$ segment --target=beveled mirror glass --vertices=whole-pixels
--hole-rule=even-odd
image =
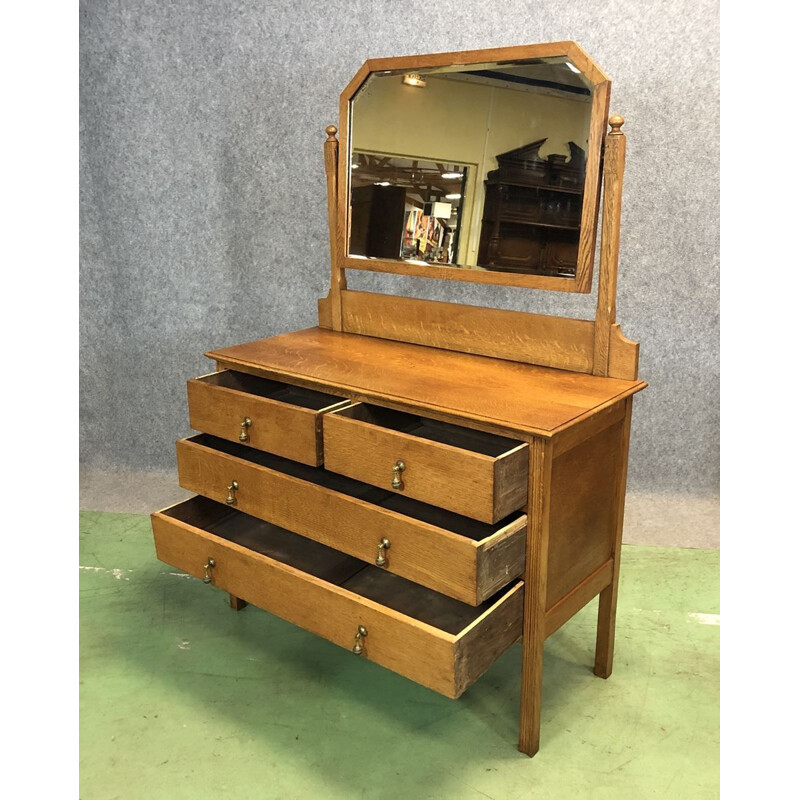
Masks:
[[[564,43],[368,62],[343,95],[347,142],[340,185],[345,191],[345,267],[583,292],[590,291],[599,188],[600,150],[608,110],[608,80],[576,44]]]

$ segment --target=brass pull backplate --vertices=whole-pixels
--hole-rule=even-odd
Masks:
[[[212,581],[212,577],[211,570],[217,565],[214,559],[209,557],[207,562],[204,566],[204,573],[203,582],[206,584],[210,584]]]
[[[251,419],[248,417],[244,417],[243,421],[240,423],[241,431],[239,435],[239,439],[241,442],[245,442],[249,441],[249,435],[248,430],[252,423]]]

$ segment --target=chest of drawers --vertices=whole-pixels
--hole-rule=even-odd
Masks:
[[[625,141],[619,117],[607,121],[609,81],[577,44],[563,43],[367,62],[341,96],[341,122],[350,151],[342,160],[333,125],[324,144],[331,248],[331,289],[319,306],[319,326],[208,352],[216,371],[188,381],[189,422],[197,434],[177,443],[178,482],[196,496],[151,516],[158,558],[229,594],[232,608],[255,605],[450,698],[458,698],[515,642],[522,641],[519,750],[532,756],[539,748],[543,648],[546,638],[599,594],[594,672],[605,679],[611,672],[633,394],[647,386],[638,377],[638,344],[623,337],[615,318],[620,203]],[[572,169],[586,174],[583,189],[569,188],[582,209],[572,242],[578,257],[569,274],[516,274],[452,266],[469,248],[438,217],[412,246],[416,253],[435,239],[429,258],[454,260],[438,268],[418,258],[390,260],[356,258],[349,248],[351,170],[361,168],[370,187],[392,183],[367,177],[367,170],[386,169],[395,156],[354,155],[351,127],[354,97],[375,77],[394,94],[384,113],[409,106],[400,75],[413,67],[426,68],[457,99],[466,71],[480,69],[478,84],[501,80],[527,92],[588,97],[586,159]],[[590,291],[601,177],[604,191],[596,319],[570,319],[349,290],[346,269],[574,292]],[[431,183],[455,175],[463,192],[476,185],[458,158],[435,163]],[[415,186],[405,189],[409,219],[419,221]],[[513,113],[498,130],[500,138],[516,135]],[[464,208],[478,209],[479,199],[452,194]],[[476,139],[489,146],[484,119],[479,118]],[[446,212],[430,191],[423,208]],[[425,136],[413,128],[403,141],[411,147]],[[524,101],[511,94],[498,108],[511,109]],[[374,135],[395,130],[383,118]],[[547,80],[533,80],[530,72],[545,68]],[[368,102],[385,90],[372,82]],[[393,193],[404,181],[401,158]],[[517,60],[523,72],[508,78]],[[469,224],[456,210],[457,226]],[[449,138],[432,138],[432,148]]]
[[[615,590],[632,394],[645,386],[642,382],[574,375],[550,369],[315,328],[210,353],[220,370],[188,383],[189,419],[199,434],[176,443],[179,483],[198,496],[152,515],[158,558],[230,594],[233,607],[254,604],[447,696],[455,699],[524,633],[524,594],[535,587],[538,612],[533,635],[542,641],[596,594]],[[607,608],[598,641],[599,670],[611,664]],[[548,539],[526,571],[526,548],[546,531]],[[459,384],[429,385],[432,377],[459,373]],[[469,389],[482,386],[481,403]]]

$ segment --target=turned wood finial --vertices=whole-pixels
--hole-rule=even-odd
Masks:
[[[333,125],[328,125],[325,130],[328,136],[328,141],[336,141],[337,127]]]
[[[611,127],[610,135],[621,135],[621,128],[625,121],[623,117],[619,115],[612,115],[609,120],[609,124]]]

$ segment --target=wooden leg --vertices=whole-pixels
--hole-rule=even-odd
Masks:
[[[240,598],[237,597],[232,594],[229,594],[229,602],[231,608],[237,611],[241,610],[246,607],[248,603]]]
[[[602,678],[608,678],[612,672],[614,648],[617,593],[617,578],[618,570],[615,562],[615,577],[610,585],[599,594],[599,601],[598,620],[594,672],[598,676]]]
[[[527,535],[524,601],[522,678],[521,685],[519,750],[532,757],[539,749],[543,653],[545,637],[545,608],[546,602],[550,491],[552,464],[552,442],[535,438],[532,443],[529,476],[528,528]]]
[[[632,396],[626,400],[625,420],[621,428],[619,451],[618,476],[615,494],[615,539],[613,561],[613,575],[611,584],[600,593],[594,671],[596,675],[605,679],[611,675],[613,664],[615,632],[615,624],[620,568],[620,561],[626,488],[628,455],[632,404]]]

